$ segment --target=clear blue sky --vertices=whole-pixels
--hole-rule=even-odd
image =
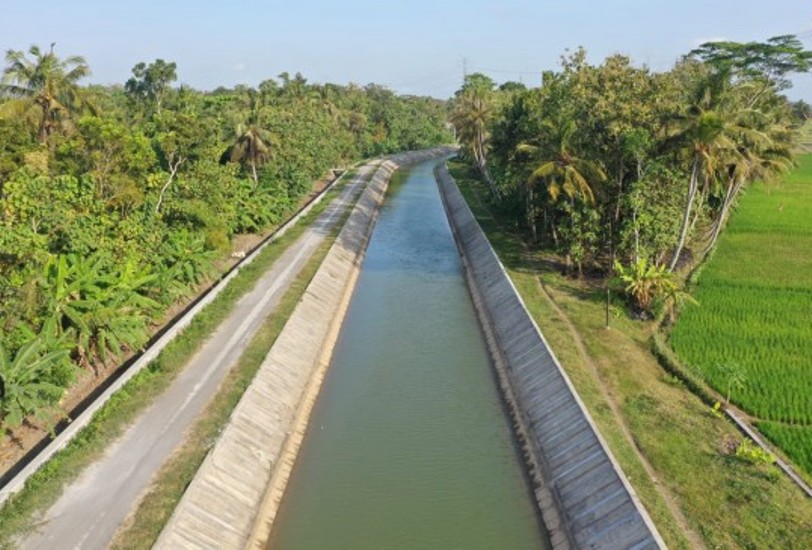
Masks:
[[[56,41],[58,55],[85,55],[93,72],[92,82],[124,83],[136,63],[161,58],[177,62],[180,81],[200,89],[211,89],[219,85],[256,84],[283,71],[303,73],[310,81],[365,84],[373,81],[399,92],[448,97],[459,87],[465,58],[469,72],[482,71],[498,81],[520,80],[529,85],[538,85],[540,71],[555,68],[563,51],[584,45],[594,63],[613,53],[623,53],[656,70],[667,70],[679,56],[704,41],[721,38],[739,41],[762,40],[781,34],[799,34],[808,48],[812,48],[812,6],[801,0],[412,0],[397,2],[376,1],[276,0],[43,0],[26,2],[3,0],[0,49],[26,49],[33,43],[46,47]],[[802,75],[788,95],[812,102],[812,75]]]

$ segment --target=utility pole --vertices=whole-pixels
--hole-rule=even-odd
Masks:
[[[467,78],[467,57],[463,57],[463,84]]]

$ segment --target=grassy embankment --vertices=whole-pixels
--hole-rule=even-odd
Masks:
[[[451,169],[468,201],[532,313],[628,477],[670,548],[812,548],[812,503],[773,466],[754,465],[720,452],[720,445],[728,438],[740,436],[732,425],[717,416],[677,380],[664,371],[649,350],[649,340],[656,324],[631,320],[620,305],[614,307],[610,330],[605,329],[605,291],[589,282],[569,279],[551,267],[550,256],[540,251],[529,252],[519,236],[486,205],[487,191],[458,164]]]
[[[712,257],[703,267],[691,292],[702,306],[686,308],[670,332],[669,342],[684,364],[723,394],[730,392],[731,402],[752,416],[756,426],[812,477],[812,155],[801,155],[799,167],[778,187],[756,184],[747,191]]]
[[[238,300],[247,292],[273,263],[308,227],[340,191],[340,183],[306,216],[275,242],[266,247],[252,263],[243,268],[231,282],[153,362],[125,385],[94,417],[90,424],[64,449],[28,480],[24,489],[10,499],[0,511],[0,548],[13,545],[15,537],[31,529],[35,514],[53,504],[62,492],[65,485],[74,479],[114,441],[136,417],[159,396],[180,372],[200,346],[229,314]],[[218,393],[190,431],[192,435],[162,469],[135,515],[129,519],[124,536],[116,537],[116,547],[150,547],[223,426],[285,323],[337,234],[336,229],[325,244],[321,246],[285,295],[277,309],[276,315],[270,317],[255,336],[236,366],[222,383]],[[348,174],[343,181],[350,181],[352,174]]]

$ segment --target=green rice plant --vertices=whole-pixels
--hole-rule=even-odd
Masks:
[[[778,446],[785,450],[788,456],[797,464],[808,472],[812,470],[812,426],[803,426],[782,424],[773,422],[759,422],[757,428],[765,435]]]
[[[800,157],[799,167],[779,186],[754,185],[743,198],[726,234],[722,236],[717,251],[699,276],[692,294],[703,306],[685,309],[669,335],[669,343],[685,365],[689,365],[721,394],[729,395],[732,402],[760,420],[765,434],[812,474],[812,411],[812,261],[812,154]],[[737,364],[737,377],[746,382],[732,384],[729,371],[717,366]]]

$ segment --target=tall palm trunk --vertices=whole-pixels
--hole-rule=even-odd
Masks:
[[[252,172],[252,176],[256,187],[258,184],[257,162],[258,154],[256,144],[253,140],[249,144],[249,155]]]
[[[718,216],[713,225],[712,233],[705,251],[707,253],[711,251],[715,245],[717,241],[722,229],[725,225],[733,202],[738,194],[743,184],[744,180],[740,178],[733,177],[729,182],[727,192]]]
[[[38,133],[38,139],[41,144],[46,144],[50,134],[52,113],[51,112],[51,102],[49,98],[45,96],[41,96],[37,101],[42,111],[42,119],[39,126]]]
[[[256,164],[255,160],[252,157],[251,161],[252,175],[255,185],[255,187],[258,186],[258,176]]]
[[[684,247],[690,223],[692,210],[695,197],[697,192],[698,186],[699,157],[697,154],[694,159],[692,169],[686,203],[682,221],[680,235],[675,252],[669,267],[669,271],[673,271],[677,264],[680,256]]]
[[[486,152],[485,150],[484,139],[481,132],[478,132],[475,148],[475,160],[481,174],[494,199],[498,197],[498,191],[488,169]]]

